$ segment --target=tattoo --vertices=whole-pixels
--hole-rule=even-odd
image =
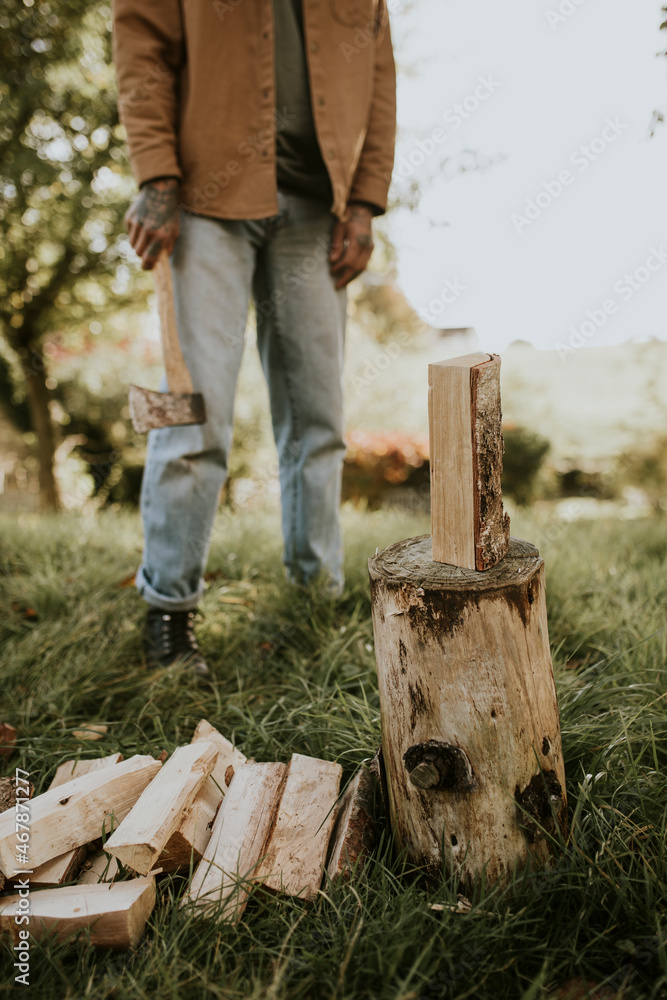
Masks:
[[[143,199],[138,208],[137,221],[147,228],[154,230],[173,224],[178,208],[178,181],[151,181],[142,188]]]
[[[355,236],[355,239],[358,246],[365,249],[372,248],[372,237],[368,234],[360,234]]]
[[[365,206],[355,204],[355,205],[350,206],[350,221],[355,221],[370,224],[372,217],[370,209]]]

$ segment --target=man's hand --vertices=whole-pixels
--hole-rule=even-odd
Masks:
[[[179,234],[179,216],[178,203],[179,181],[174,177],[153,179],[142,186],[140,192],[126,213],[124,219],[132,247],[141,258],[141,268],[147,270],[152,269],[160,252],[164,250],[171,254]]]
[[[337,278],[335,289],[341,289],[365,270],[368,264],[373,248],[372,223],[373,213],[371,207],[365,204],[353,202],[349,204],[345,220],[337,222],[334,227],[329,257],[331,273]]]

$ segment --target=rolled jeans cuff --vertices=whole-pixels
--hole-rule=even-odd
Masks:
[[[148,582],[144,574],[143,565],[137,571],[135,583],[138,592],[149,605],[165,611],[182,611],[193,610],[198,606],[205,589],[205,580],[201,578],[198,591],[183,598],[171,598],[157,592]]]

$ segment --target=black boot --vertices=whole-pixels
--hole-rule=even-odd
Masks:
[[[156,607],[149,607],[144,630],[144,649],[148,663],[153,667],[167,667],[179,661],[188,666],[200,680],[209,680],[212,674],[198,647],[193,630],[196,610],[168,612]]]

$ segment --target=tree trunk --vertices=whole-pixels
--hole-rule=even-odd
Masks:
[[[382,723],[382,747],[391,822],[400,848],[406,848],[410,860],[436,873],[444,866],[468,884],[508,882],[515,867],[544,863],[566,822],[565,785],[558,708],[549,648],[544,588],[544,565],[535,546],[512,538],[506,558],[484,573],[433,561],[430,535],[402,541],[377,554],[369,563]]]
[[[49,391],[46,385],[46,373],[42,355],[33,347],[31,351],[33,363],[26,379],[27,394],[32,428],[37,437],[38,447],[40,498],[42,507],[47,510],[57,510],[61,507],[59,492],[55,474],[55,434],[49,408]]]

